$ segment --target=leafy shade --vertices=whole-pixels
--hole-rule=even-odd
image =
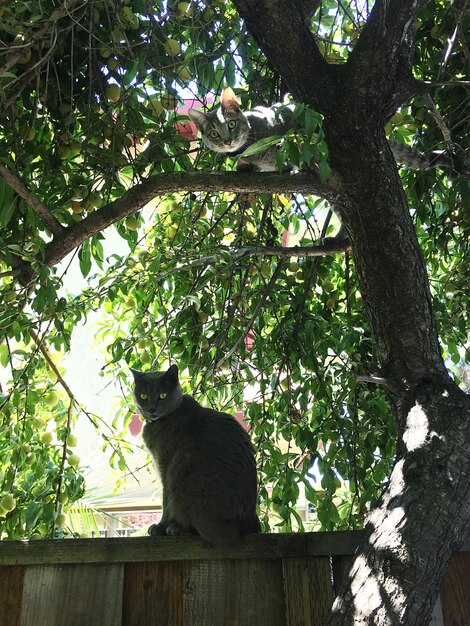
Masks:
[[[343,247],[314,246],[338,227],[322,197],[270,188],[276,176],[248,178],[232,173],[218,194],[216,170],[233,168],[233,161],[222,162],[180,133],[190,121],[176,112],[185,99],[213,100],[227,83],[237,90],[243,108],[282,100],[286,94],[282,81],[246,29],[231,2],[208,1],[153,3],[131,0],[127,3],[36,0],[1,5],[0,94],[0,235],[1,263],[0,360],[3,367],[0,434],[0,497],[12,496],[14,509],[0,508],[0,537],[61,536],[68,531],[60,515],[83,494],[83,481],[68,439],[78,418],[91,420],[107,439],[111,465],[125,472],[129,447],[123,440],[131,417],[130,366],[144,370],[177,362],[188,390],[205,403],[227,411],[244,410],[259,454],[260,506],[265,525],[284,531],[303,526],[295,505],[302,491],[310,504],[311,527],[325,529],[358,528],[388,479],[395,452],[396,429],[380,386],[370,381],[381,368],[358,287],[353,258]],[[432,298],[447,363],[457,365],[466,349],[470,210],[468,182],[436,170],[401,175],[431,281]],[[442,1],[423,10],[417,22],[416,78],[440,81],[431,87],[432,97],[458,147],[469,136],[468,85],[461,83],[467,49],[459,42],[442,63],[455,24]],[[103,424],[110,416],[93,416],[76,398],[59,363],[69,348],[75,329],[97,310],[101,316],[95,338],[103,369],[122,385],[123,398],[110,431]],[[283,140],[280,158],[298,165],[311,190],[333,201],[339,188],[329,166],[321,115],[301,106],[297,131]],[[366,16],[354,3],[340,3],[325,1],[309,22],[321,59],[332,65],[345,65],[361,38]],[[427,150],[446,146],[440,126],[422,95],[409,99],[384,127],[389,136]],[[88,288],[70,295],[62,287],[69,266],[59,261],[79,244],[74,253]],[[138,195],[144,185],[165,189],[158,194]],[[114,251],[116,239],[128,246],[125,254]],[[282,250],[284,232],[295,249]],[[200,170],[194,187],[187,170]],[[169,190],[160,181],[176,181]]]

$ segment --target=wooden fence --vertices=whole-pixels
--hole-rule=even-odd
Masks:
[[[359,532],[336,532],[281,535],[260,535],[247,537],[237,548],[218,549],[203,547],[199,539],[190,537],[89,539],[0,543],[0,626],[321,626],[328,616],[334,596],[347,570],[360,537]],[[455,556],[448,571],[431,624],[435,626],[470,626],[470,550]]]

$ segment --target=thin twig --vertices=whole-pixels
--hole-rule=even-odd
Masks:
[[[75,403],[78,404],[73,393],[62,376],[60,372],[55,364],[52,359],[48,351],[43,342],[32,328],[29,328],[28,332],[31,337],[36,345],[43,356],[47,364],[53,372],[59,382],[69,397],[70,400]]]
[[[337,243],[333,242],[328,244],[309,246],[280,247],[282,246],[266,247],[257,246],[249,247],[245,247],[234,250],[229,250],[225,249],[208,256],[202,257],[171,269],[167,272],[154,275],[159,279],[165,278],[168,275],[203,265],[208,265],[225,255],[230,254],[233,261],[237,261],[243,258],[260,257],[321,257],[344,252],[350,250],[351,246],[349,242]]]
[[[451,153],[454,151],[454,145],[452,141],[450,131],[447,126],[443,117],[437,109],[432,98],[429,93],[425,93],[423,97],[424,100],[429,109],[430,112],[439,128],[440,129],[447,147]]]
[[[34,330],[30,328],[28,331],[31,337],[42,354],[47,364],[51,369],[59,382],[67,394],[71,402],[69,408],[69,414],[73,404],[79,411],[83,412],[96,428],[96,425],[90,414],[82,408],[68,385],[60,373],[43,342]],[[110,438],[102,433],[102,436],[116,453],[122,457],[122,453],[117,449]],[[129,468],[126,463],[127,470],[137,479]],[[71,423],[69,418],[67,421],[67,427]]]
[[[374,376],[373,375],[369,376],[362,375],[358,375],[355,379],[359,382],[371,383],[388,387],[390,387],[390,384],[388,380],[382,377]]]

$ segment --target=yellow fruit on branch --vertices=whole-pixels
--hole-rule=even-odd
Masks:
[[[176,73],[180,80],[185,83],[190,81],[191,77],[191,73],[187,66],[182,65],[177,68]]]
[[[165,52],[169,55],[172,56],[176,56],[180,54],[181,52],[181,47],[178,41],[175,41],[177,40],[169,38],[164,45]]]
[[[159,115],[163,110],[163,105],[159,98],[158,98],[153,97],[148,100],[147,106],[154,114]]]
[[[172,110],[176,108],[177,104],[177,100],[175,95],[171,93],[167,93],[162,97],[161,102],[164,109],[168,110]]]
[[[192,8],[189,2],[179,2],[177,5],[178,13],[179,11],[180,16],[184,17],[188,17],[192,15]]]
[[[129,230],[133,231],[137,231],[139,226],[139,223],[135,216],[128,216],[125,221],[126,228]]]
[[[106,87],[105,94],[106,98],[110,101],[113,102],[118,102],[121,96],[121,91],[120,87],[116,84],[110,84]]]

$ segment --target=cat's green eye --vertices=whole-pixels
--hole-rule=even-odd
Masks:
[[[219,136],[219,134],[217,130],[214,129],[210,131],[208,135],[210,139],[217,139]]]
[[[227,125],[230,130],[233,130],[237,125],[237,121],[235,120],[232,120],[228,121]]]
[[[148,399],[148,395],[143,393],[141,394],[139,394],[139,398],[143,400],[147,400]]]
[[[159,396],[160,399],[163,400],[166,398],[167,394],[165,393],[160,393]]]

